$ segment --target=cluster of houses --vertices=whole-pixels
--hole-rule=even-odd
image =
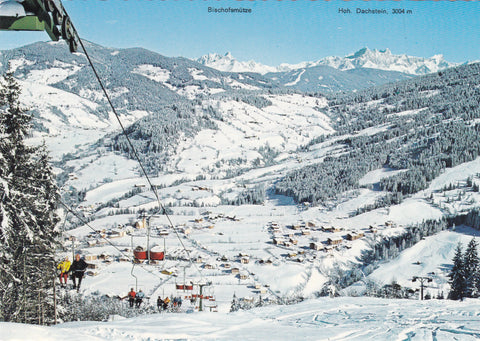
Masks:
[[[283,228],[279,224],[275,222],[270,222],[268,225],[269,230],[273,233],[272,242],[275,246],[276,245],[284,246],[288,248],[293,246],[298,245],[298,241],[297,236],[307,236],[311,235],[311,230],[315,228],[316,224],[313,222],[302,222],[288,226],[288,231],[284,232]]]
[[[119,226],[119,227],[108,229],[104,229],[89,233],[86,237],[85,241],[89,247],[99,246],[107,244],[107,239],[113,239],[120,238],[124,237],[132,232],[132,228],[130,227]]]
[[[295,237],[296,232],[291,232],[285,233],[282,228],[278,223],[274,222],[269,222],[268,227],[272,234],[272,244],[280,246],[284,246],[288,248],[298,244],[298,240]],[[293,225],[291,230],[300,230],[299,234],[300,233],[305,235],[309,234],[308,228],[301,229],[301,225]]]
[[[108,243],[107,239],[112,239],[124,237],[132,232],[132,227],[120,225],[113,228],[93,231],[88,234],[81,240],[79,240],[73,236],[66,236],[64,239],[64,246],[68,248],[73,244],[76,248],[82,242],[86,243],[88,247],[102,246]]]
[[[313,221],[301,222],[287,226],[285,230],[280,224],[271,221],[267,226],[272,235],[272,244],[275,245],[293,249],[299,244],[299,240],[296,238],[301,238],[303,236],[309,236],[315,232],[325,232],[333,234],[323,241],[312,241],[307,245],[310,250],[330,252],[339,247],[345,240],[350,241],[354,241],[365,236],[364,232],[360,231],[350,231],[344,235],[339,235],[344,230],[337,226],[327,225],[319,226]],[[299,252],[289,252],[286,256],[302,263],[304,251]],[[369,229],[372,232],[376,232],[376,230]]]
[[[212,189],[209,188],[204,186],[200,186],[194,185],[196,186],[192,186],[192,191],[207,191],[212,192]]]
[[[222,213],[215,214],[209,211],[202,213],[203,217],[198,219],[202,219],[202,221],[214,222],[217,220],[225,220],[236,221],[240,221],[240,219],[235,216],[229,216]]]
[[[388,221],[380,226],[371,226],[361,231],[345,231],[338,226],[326,225],[318,226],[314,221],[300,222],[284,226],[272,221],[267,226],[273,244],[288,249],[287,257],[293,261],[303,262],[306,257],[315,257],[316,253],[311,251],[323,251],[328,253],[343,245],[349,247],[347,240],[351,242],[365,237],[365,232],[377,233],[378,228],[396,227],[395,223]],[[199,255],[193,260],[205,269],[217,269],[231,274],[240,280],[249,280],[251,276],[248,271],[243,270],[240,264],[245,265],[251,263],[251,258],[248,254],[240,253],[232,260],[224,256],[212,262]],[[90,247],[105,245],[109,239],[121,238],[134,233],[136,229],[143,229],[147,227],[147,220],[143,218],[129,225],[122,225],[89,233],[82,241]],[[123,256],[111,256],[103,253],[101,254],[85,254],[85,260],[88,264],[88,275],[94,276],[98,274],[99,267],[103,264],[109,264],[113,262],[132,262],[131,257]],[[191,221],[195,224],[179,226],[178,230],[185,235],[191,234],[192,229],[214,228],[214,222],[219,219],[238,220],[234,217],[225,216],[221,214],[215,215],[209,213]],[[169,232],[168,228],[156,226],[151,229],[156,236],[167,236]],[[255,262],[262,265],[272,265],[273,261],[269,259],[260,259]],[[263,294],[267,289],[260,287],[254,289]],[[128,248],[123,250],[125,254],[132,254],[133,250]],[[69,243],[74,243],[79,241],[68,239]]]
[[[84,213],[91,213],[95,211],[96,209],[100,204],[101,203],[97,203],[94,205],[95,204],[85,205],[80,205],[76,208],[80,211]]]
[[[169,227],[167,226],[151,226],[152,235],[163,237],[165,237],[169,235]],[[147,223],[145,218],[142,218],[142,219],[135,222],[131,225],[136,229],[144,229],[148,227]],[[189,235],[190,234],[192,230],[191,228],[186,226],[187,225],[182,225],[180,226],[175,226],[177,232],[181,233],[185,235]],[[197,220],[196,218],[195,222],[198,223],[202,222],[204,220],[199,219]],[[209,226],[209,228],[213,228],[213,224],[212,226]]]
[[[240,280],[247,280],[251,279],[251,275],[248,271],[244,270],[239,266],[234,264],[241,264],[243,265],[250,264],[251,258],[248,254],[240,252],[239,254],[235,256],[233,260],[223,256],[216,260],[220,263],[219,265],[211,263],[205,262],[203,258],[199,256],[195,258],[195,261],[201,263],[203,262],[203,269],[220,269],[224,271],[222,272],[228,273],[234,276]],[[254,288],[258,293],[263,294],[267,293],[267,289],[259,284],[255,284]],[[269,259],[267,260],[261,260],[257,261],[258,264],[269,265],[274,263]]]
[[[351,231],[344,235],[335,235],[327,238],[325,242],[311,242],[309,246],[310,249],[318,251],[322,250],[326,252],[330,252],[334,250],[346,240],[352,241],[365,237],[364,233],[360,231]],[[322,226],[321,229],[324,232],[335,233],[339,233],[343,231],[343,229],[339,227],[331,226]]]

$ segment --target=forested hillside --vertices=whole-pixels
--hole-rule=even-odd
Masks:
[[[202,129],[215,129],[216,126],[213,120],[221,118],[212,107],[204,107],[196,106],[193,102],[184,101],[171,105],[167,105],[157,108],[157,112],[147,116],[137,121],[126,129],[127,134],[143,162],[149,173],[157,173],[164,169],[163,166],[167,159],[169,154],[173,152],[175,146],[180,138],[191,137],[196,133]],[[110,143],[113,150],[120,151],[128,155],[133,158],[132,150],[126,139],[125,134],[117,134],[111,138]]]
[[[401,200],[401,196],[415,193],[425,188],[442,170],[475,159],[480,153],[479,126],[480,110],[480,64],[471,64],[401,82],[394,83],[349,94],[332,97],[329,103],[329,113],[336,121],[337,137],[330,142],[335,146],[340,147],[343,153],[326,158],[320,163],[291,172],[276,184],[276,193],[292,196],[299,202],[320,203],[334,198],[343,191],[360,187],[358,180],[369,171],[383,167],[405,171],[381,181],[380,188],[390,192],[397,200]]]
[[[314,91],[327,92],[331,93],[341,91],[350,91],[367,88],[377,85],[381,85],[390,82],[398,81],[410,78],[412,76],[401,72],[380,70],[365,68],[353,69],[342,71],[326,65],[319,65],[313,67],[298,69],[285,72],[267,73],[265,76],[289,88],[305,91]]]
[[[233,92],[244,89],[253,90],[262,90],[279,89],[278,85],[267,78],[255,73],[231,73],[218,71],[185,58],[177,57],[166,57],[154,52],[140,48],[118,49],[108,48],[89,42],[85,42],[86,47],[118,113],[129,116],[136,111],[147,113],[161,113],[161,107],[192,100],[197,96],[215,94],[221,92]],[[63,43],[46,43],[40,42],[19,48],[0,52],[0,72],[5,73],[10,69],[15,77],[21,81],[37,85],[32,92],[40,91],[45,84],[48,88],[42,98],[60,93],[73,94],[74,101],[87,100],[88,104],[81,107],[82,111],[98,117],[102,120],[108,120],[110,109],[99,85],[84,55],[80,54],[70,54]],[[35,116],[34,127],[48,134],[50,125],[42,122],[51,120],[51,115],[58,116],[58,121],[67,121],[66,108],[76,103],[61,103],[66,107],[59,107],[55,100],[47,99],[45,105],[50,112],[40,109],[33,108]]]

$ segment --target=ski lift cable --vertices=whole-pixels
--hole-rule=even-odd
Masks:
[[[119,253],[128,258],[130,258],[130,255],[125,253],[125,252],[120,249],[107,238],[103,236],[75,211],[71,208],[65,203],[61,200],[58,201],[64,206],[66,210],[74,215],[82,223],[88,227],[94,232],[97,234],[109,244],[116,249]],[[160,279],[164,279],[158,275],[154,272],[146,268],[141,264],[137,264],[145,271],[148,272],[156,277]]]
[[[156,187],[154,187],[150,178],[147,173],[145,168],[142,163],[136,149],[130,139],[123,124],[119,115],[116,110],[96,69],[85,47],[81,38],[73,24],[70,20],[70,24],[74,34],[77,38],[80,45],[86,57],[103,92],[114,114],[129,145],[135,158],[139,164],[143,174],[147,181],[149,185],[151,190],[154,194],[159,206],[162,210],[170,225],[174,231],[179,241],[187,255],[190,263],[192,264],[203,280],[203,275],[201,271],[193,261],[190,253],[182,241],[178,232],[160,199]]]

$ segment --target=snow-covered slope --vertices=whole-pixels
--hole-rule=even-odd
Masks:
[[[57,160],[63,154],[75,152],[83,148],[85,143],[91,143],[109,133],[118,130],[119,126],[83,54],[70,54],[63,43],[39,43],[34,44],[0,53],[0,72],[7,72],[8,65],[22,86],[22,101],[34,115],[34,141],[45,139]],[[168,58],[144,49],[129,49],[117,50],[86,42],[86,47],[96,62],[96,66],[105,84],[112,101],[126,126],[149,114],[161,112],[163,107],[177,103],[186,103],[198,97],[244,90],[248,91],[277,88],[270,80],[257,74],[248,75],[228,74],[220,72],[183,58]]]
[[[441,293],[447,294],[450,287],[448,283],[449,279],[448,274],[451,269],[451,263],[455,253],[456,246],[460,243],[464,246],[473,238],[480,236],[480,231],[463,226],[460,226],[451,231],[443,231],[436,235],[428,237],[421,241],[411,248],[401,253],[397,258],[376,270],[368,277],[382,284],[388,284],[395,281],[401,285],[411,287],[416,285],[412,281],[413,276],[425,276],[430,275],[433,280],[427,287],[426,292],[431,294],[434,297]]]
[[[201,97],[223,95],[227,98],[239,98],[231,93],[242,91],[263,91],[277,88],[277,84],[305,91],[320,91],[351,90],[406,78],[404,73],[363,68],[374,60],[384,66],[398,59],[387,52],[365,50],[345,59],[357,68],[345,71],[340,71],[329,66],[319,65],[279,74],[269,73],[269,78],[253,74],[223,73],[197,63],[181,58],[167,58],[143,49],[118,50],[87,43],[87,47],[96,60],[100,73],[108,76],[105,80],[112,99],[126,126],[143,117],[163,111],[162,107],[171,103],[191,101]],[[86,143],[90,143],[99,138],[114,131],[119,127],[89,69],[85,57],[80,54],[68,54],[63,43],[39,43],[9,51],[3,51],[0,56],[3,72],[9,64],[14,74],[21,82],[23,89],[22,101],[31,108],[35,116],[35,141],[46,139],[47,144],[52,146],[53,156],[57,159],[63,154],[74,152],[84,148]],[[240,135],[250,140],[247,154],[239,153],[240,157],[249,163],[258,157],[254,150],[267,143],[293,145],[287,141],[265,139],[256,133],[256,127],[242,130]],[[294,142],[297,146],[310,137],[312,133],[304,134],[300,126],[307,122],[296,124],[295,116],[291,116],[291,132],[279,134],[290,140],[300,133],[304,137]],[[221,58],[213,55],[205,57],[201,62],[205,64],[218,63],[231,66],[228,71],[236,71],[238,62],[228,54]],[[229,110],[219,99],[210,102],[218,106],[221,115],[230,115],[224,110],[237,111],[241,105],[235,105]],[[248,63],[242,66],[244,71],[253,66],[262,69],[261,73],[274,70],[255,63]],[[243,105],[245,110],[259,113],[265,108]],[[329,127],[323,126],[319,131],[332,131]],[[302,112],[304,108],[298,107],[293,114]],[[309,104],[305,104],[305,111],[313,107]],[[191,140],[189,132],[185,132],[187,140]],[[176,127],[180,136],[183,129]],[[239,139],[232,139],[237,146]],[[341,70],[349,68],[337,65]],[[280,112],[284,109],[276,104]],[[219,161],[225,158],[219,154]],[[75,140],[67,138],[75,135]],[[250,143],[255,140],[263,143]]]
[[[104,135],[117,129],[116,120],[112,112],[106,116],[98,115],[102,108],[97,101],[90,100],[77,94],[53,87],[49,83],[52,78],[56,78],[59,73],[65,73],[68,78],[68,67],[56,70],[46,69],[42,71],[36,70],[29,73],[26,80],[18,80],[22,90],[20,100],[34,115],[34,125],[35,131],[31,141],[37,143],[45,140],[54,158],[58,159],[64,154],[75,152],[94,142]],[[123,122],[128,125],[147,114],[147,112],[134,110],[127,114],[121,115]]]
[[[67,334],[69,340],[76,341],[103,340],[131,340],[135,341],[172,339],[193,340],[348,340],[410,340],[414,341],[433,340],[477,340],[480,336],[480,317],[474,300],[468,300],[463,302],[451,301],[422,301],[392,300],[365,298],[321,298],[294,305],[274,306],[233,313],[173,314],[159,314],[128,319],[114,318],[109,322],[78,322],[46,327],[1,323],[2,340],[9,341],[35,338],[39,341],[63,339]]]
[[[175,169],[191,175],[198,174],[221,174],[232,168],[228,166],[229,160],[239,159],[244,160],[237,163],[236,168],[246,168],[262,166],[266,164],[266,155],[262,155],[262,148],[271,149],[273,153],[282,153],[278,157],[292,157],[291,153],[297,149],[299,145],[306,144],[312,137],[332,133],[330,118],[318,109],[326,106],[326,100],[299,95],[272,95],[264,97],[273,103],[265,108],[258,108],[243,102],[232,100],[209,100],[208,104],[218,109],[226,119],[217,122],[218,130],[204,130],[193,138],[187,138],[178,145],[175,155],[172,159]]]
[[[345,70],[341,70],[325,65],[317,65],[284,72],[267,73],[265,76],[271,78],[273,81],[278,82],[286,87],[296,89],[303,91],[317,91],[323,93],[328,92],[333,93],[341,91],[354,91],[379,85],[411,78],[413,76],[401,72],[367,68],[356,68]]]

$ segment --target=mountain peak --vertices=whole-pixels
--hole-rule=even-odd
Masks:
[[[207,66],[221,71],[232,72],[254,72],[258,73],[263,74],[270,72],[275,72],[276,70],[274,67],[266,66],[251,60],[252,61],[242,62],[238,61],[230,52],[226,52],[223,56],[216,53],[205,55],[195,60],[199,63]]]
[[[359,50],[353,54],[351,55],[346,56],[345,58],[351,59],[355,59],[365,57],[377,56],[375,57],[384,56],[392,56],[390,49],[386,48],[382,50],[379,50],[375,49],[371,50],[367,47],[364,47]]]
[[[365,47],[361,49],[356,52],[352,55],[350,56],[345,57],[347,58],[359,58],[366,54],[366,53],[370,51],[367,47]]]

